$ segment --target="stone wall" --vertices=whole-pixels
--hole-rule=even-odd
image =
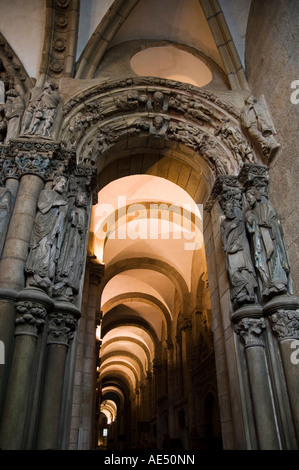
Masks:
[[[270,198],[280,217],[284,231],[292,273],[294,293],[299,291],[299,235],[298,231],[299,221],[298,201],[299,195],[298,183],[299,161],[299,128],[298,124],[299,112],[299,104],[291,103],[291,94],[295,91],[291,87],[292,82],[299,79],[298,64],[299,18],[299,4],[297,0],[253,0],[248,21],[246,47],[246,71],[253,94],[257,96],[264,94],[268,106],[271,113],[281,147],[275,158],[270,165]]]

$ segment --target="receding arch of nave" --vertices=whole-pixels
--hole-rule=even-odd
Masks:
[[[78,94],[65,104],[61,133],[61,139],[77,149],[78,163],[83,163],[97,170],[99,191],[111,183],[133,175],[150,175],[170,181],[187,192],[196,204],[206,204],[217,175],[237,175],[243,163],[264,161],[255,143],[250,142],[240,125],[239,114],[244,103],[229,94],[216,94],[181,83],[151,78],[133,78],[117,82],[103,83]],[[192,291],[180,272],[164,260],[153,259],[149,256],[135,256],[129,257],[107,265],[99,290],[100,299],[108,283],[120,274],[135,269],[150,269],[166,276],[173,283],[178,300],[174,317],[156,297],[140,292],[129,291],[115,297],[101,305],[103,312],[102,330],[103,346],[100,368],[100,382],[102,387],[111,382],[117,384],[124,391],[123,383],[127,384],[128,397],[134,397],[131,410],[137,421],[149,416],[153,409],[148,404],[144,415],[138,415],[136,406],[140,405],[141,395],[134,394],[145,376],[145,384],[152,387],[153,361],[158,368],[166,362],[175,337],[185,344],[176,347],[174,354],[177,368],[184,361],[183,356],[202,358],[209,356],[211,347],[211,308],[202,309],[203,271],[194,276]],[[152,328],[155,350],[141,373],[140,368],[128,365],[128,351],[135,356],[136,334],[117,334],[119,326],[149,332]],[[151,307],[163,321],[158,335],[150,320],[150,312],[142,320],[140,312],[145,306]],[[203,224],[204,244],[208,243],[211,222],[210,215],[205,214]],[[158,376],[163,384],[172,392],[169,370],[163,369]],[[193,338],[193,351],[188,330],[192,321],[197,324],[198,338]],[[164,403],[163,411],[171,428],[174,424],[171,410]],[[178,374],[177,388],[183,389],[186,383],[186,374]],[[217,284],[217,273],[210,269],[209,276],[214,276],[213,287]],[[192,419],[195,410],[180,410]],[[90,249],[93,254],[94,233],[91,233]],[[124,348],[125,335],[131,337]],[[196,255],[192,269],[196,272]],[[105,345],[105,335],[111,342]],[[109,333],[115,336],[114,345]],[[215,386],[210,384],[210,390],[215,391]],[[105,252],[107,239],[102,247]],[[127,222],[116,219],[119,224]],[[124,314],[131,308],[130,315]],[[161,338],[165,342],[161,348]],[[196,359],[192,366],[196,367]]]

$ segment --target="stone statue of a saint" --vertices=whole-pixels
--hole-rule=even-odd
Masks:
[[[32,135],[39,135],[47,137],[51,137],[52,128],[57,112],[58,106],[60,102],[60,97],[57,84],[53,81],[47,81],[42,91],[35,94],[35,98],[30,102],[24,118],[22,133],[25,135],[29,134]]]
[[[243,211],[240,206],[231,199],[227,199],[221,203],[225,216],[221,223],[221,236],[223,245],[223,249],[226,255],[226,268],[228,279],[230,283],[231,300],[234,308],[239,308],[242,304],[251,303],[255,301],[255,290],[257,286],[257,282],[254,267],[250,253],[250,246],[247,238],[246,227]]]
[[[44,289],[47,293],[51,293],[52,284],[54,277],[58,260],[60,256],[61,248],[65,233],[66,224],[67,202],[66,198],[63,193],[67,190],[67,179],[61,175],[55,182],[53,189],[44,189],[40,194],[37,205],[38,209],[35,220],[31,237],[29,253],[25,267],[25,271],[27,274],[27,285],[35,286]]]
[[[274,295],[287,293],[292,294],[292,290],[290,276],[290,269],[281,226],[278,215],[265,194],[261,194],[260,190],[253,186],[247,189],[246,194],[246,198],[249,204],[250,208],[246,213],[247,227],[252,239],[254,254],[255,265],[259,278],[262,297],[266,300],[270,299]]]
[[[20,130],[21,126],[21,122],[23,115],[25,107],[25,103],[23,97],[19,95],[19,93],[15,89],[11,89],[6,92],[6,101],[4,109],[4,113],[6,121],[7,130],[6,131],[5,144],[12,138],[18,137]]]
[[[252,96],[251,96],[245,100],[245,105],[241,111],[240,116],[242,126],[247,130],[249,134],[260,146],[265,156],[269,159],[273,158],[280,146],[275,137],[276,132],[272,123],[265,109],[265,105],[259,100]]]
[[[0,187],[0,258],[2,255],[2,253],[5,241],[8,228],[9,221],[10,219],[12,199],[11,193],[8,189],[4,187]]]
[[[83,269],[84,262],[85,242],[88,231],[87,222],[87,194],[83,191],[77,191],[75,197],[75,203],[69,206],[68,221],[66,229],[66,233],[61,250],[60,257],[57,264],[54,286],[53,287],[53,296],[64,296],[72,301],[74,296],[79,292],[81,276]]]

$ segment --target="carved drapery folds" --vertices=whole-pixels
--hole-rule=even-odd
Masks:
[[[268,194],[268,168],[261,166],[247,166],[245,165],[240,174],[240,180],[244,182],[245,196],[249,206],[246,212],[246,222],[248,231],[250,234],[255,265],[260,285],[260,292],[263,302],[270,300],[275,295],[287,294],[292,295],[292,289],[290,275],[290,268],[281,225],[277,213],[269,201]]]
[[[269,175],[269,168],[264,165],[246,163],[242,167],[238,176],[218,176],[206,205],[205,209],[210,212],[217,200],[223,212],[220,225],[223,247],[225,253],[227,277],[230,285],[231,305],[231,318],[237,333],[241,334],[245,327],[259,321],[263,316],[268,317],[274,333],[280,342],[283,338],[294,339],[298,338],[299,325],[298,321],[299,301],[293,294],[290,269],[283,233],[280,221],[277,213],[269,201],[268,193]]]
[[[249,243],[247,238],[245,220],[242,208],[242,193],[236,178],[230,177],[222,180],[221,197],[221,206],[223,210],[224,217],[221,223],[221,236],[226,258],[226,269],[231,288],[231,300],[235,310],[242,305],[255,302],[256,298],[256,291],[257,283],[253,264],[251,259]]]
[[[234,271],[238,277],[244,271],[241,267],[246,266],[247,275],[250,279],[250,292],[256,291],[256,295],[250,295],[248,290],[245,302],[256,302],[263,306],[269,302],[272,298],[278,295],[293,295],[289,263],[281,224],[277,213],[269,201],[268,195],[269,171],[267,166],[258,164],[244,164],[238,176],[219,176],[215,183],[205,209],[210,212],[217,199],[223,211],[221,229],[223,248],[226,254],[226,267],[231,287],[232,300],[233,304],[238,304],[238,295],[235,299],[234,291],[238,283],[234,276]],[[240,252],[244,253],[242,258]],[[240,253],[236,257],[235,253]]]
[[[40,194],[38,202],[38,208],[33,228],[25,271],[27,275],[27,285],[38,287],[44,290],[47,294],[56,298],[62,297],[66,298],[72,302],[78,294],[84,265],[89,215],[88,211],[92,191],[91,186],[93,178],[90,169],[85,171],[84,167],[79,167],[68,178],[62,174],[56,177],[51,188],[46,187]]]

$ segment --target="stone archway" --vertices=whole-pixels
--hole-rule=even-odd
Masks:
[[[265,159],[255,147],[250,144],[240,124],[238,107],[208,92],[176,82],[157,79],[132,78],[121,82],[107,83],[86,90],[65,104],[61,136],[62,140],[68,141],[77,152],[77,162],[97,169],[99,190],[118,178],[136,174],[150,174],[168,179],[187,191],[196,203],[206,203],[217,175],[237,175],[244,162],[252,162]],[[182,307],[184,314],[184,344],[190,343],[190,315],[188,295],[185,290]],[[209,243],[209,222],[210,216],[206,215],[205,220],[206,242]],[[173,423],[174,416],[167,414],[169,422]],[[214,273],[214,284],[218,284],[217,273]],[[171,348],[167,353],[167,357],[171,357]],[[227,388],[226,394],[231,394]]]

